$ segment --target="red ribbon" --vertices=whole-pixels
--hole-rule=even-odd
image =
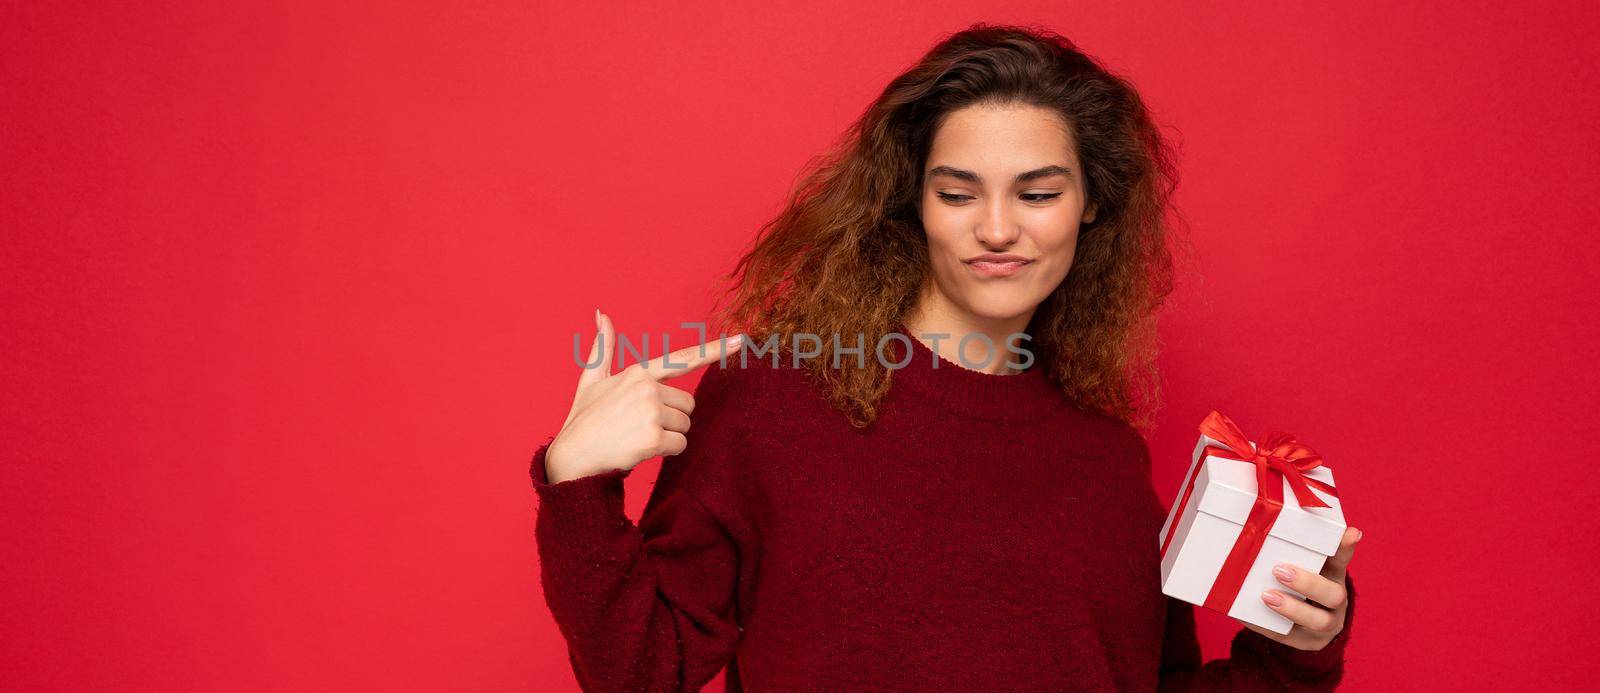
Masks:
[[[1259,445],[1253,445],[1232,420],[1213,410],[1199,426],[1199,431],[1222,445],[1208,445],[1201,454],[1201,462],[1207,455],[1255,464],[1258,490],[1256,499],[1239,536],[1212,585],[1204,605],[1223,614],[1228,612],[1283,507],[1283,480],[1287,480],[1301,507],[1332,507],[1311,492],[1312,486],[1337,498],[1337,489],[1326,483],[1303,474],[1322,464],[1321,456],[1289,434],[1273,431],[1263,436]],[[1193,490],[1202,465],[1196,464],[1192,469],[1161,547],[1161,557],[1165,556]]]

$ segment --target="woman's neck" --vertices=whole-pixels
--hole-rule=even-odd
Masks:
[[[1020,371],[1009,366],[1015,355],[1006,349],[1011,336],[1025,331],[1034,311],[1007,318],[989,318],[975,315],[952,304],[934,289],[923,293],[917,305],[903,322],[911,332],[910,337],[917,339],[942,358],[971,370],[1000,375],[1010,375]],[[961,349],[964,337],[966,349]]]

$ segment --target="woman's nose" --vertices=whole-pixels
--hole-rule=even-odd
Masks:
[[[1014,221],[1010,219],[1008,200],[996,197],[988,206],[981,226],[977,231],[977,240],[989,247],[1006,247],[1014,243],[1020,235],[1020,229]]]

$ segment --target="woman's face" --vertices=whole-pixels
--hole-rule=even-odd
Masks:
[[[1088,203],[1074,143],[1063,122],[1053,111],[1031,106],[978,105],[951,112],[935,133],[925,169],[919,210],[929,245],[932,284],[929,298],[939,303],[937,309],[952,310],[983,321],[1025,320],[1064,279],[1072,265],[1080,223],[1093,222],[1095,211]]]

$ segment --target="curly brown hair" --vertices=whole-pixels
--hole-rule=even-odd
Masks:
[[[1130,81],[1113,74],[1066,39],[1044,28],[977,24],[943,39],[915,65],[894,79],[826,154],[809,162],[780,215],[765,224],[727,279],[732,282],[714,314],[726,331],[742,331],[758,342],[793,334],[845,335],[851,347],[858,333],[872,340],[895,330],[912,309],[929,271],[928,243],[917,213],[924,165],[934,135],[947,113],[979,104],[1032,105],[1055,110],[1072,130],[1090,201],[1098,203],[1097,220],[1082,227],[1072,268],[1060,286],[1039,305],[1027,328],[1038,361],[1071,400],[1144,430],[1161,403],[1155,339],[1155,312],[1172,289],[1173,265],[1166,215],[1177,178],[1170,149]],[[872,423],[893,373],[876,359],[809,358],[806,367],[826,387],[831,403],[860,428]]]

